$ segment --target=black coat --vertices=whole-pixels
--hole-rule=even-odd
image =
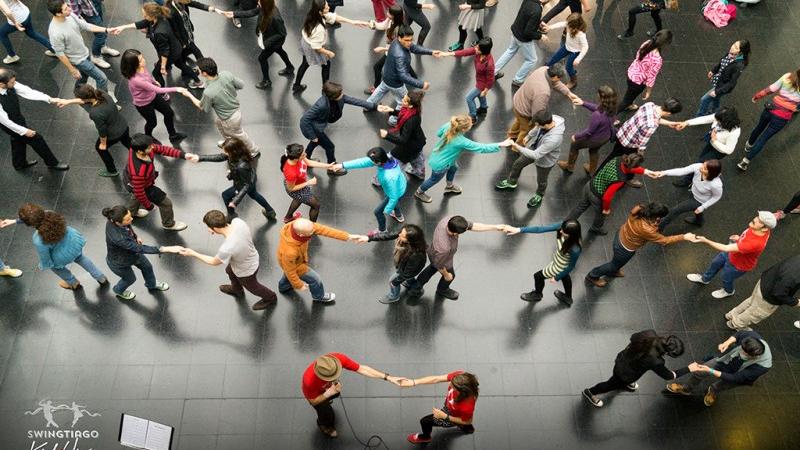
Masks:
[[[391,151],[392,156],[404,163],[409,163],[415,159],[423,149],[426,143],[426,137],[421,126],[421,115],[415,114],[404,123],[398,133],[388,133],[385,139],[396,145]]]
[[[419,252],[412,252],[398,262],[396,268],[399,279],[398,281],[401,282],[414,278],[420,273],[425,266],[427,261],[427,256],[425,251],[421,251]],[[396,240],[400,234],[398,233],[381,232],[373,235],[369,237],[369,241],[389,241]]]
[[[765,300],[771,304],[778,306],[784,305],[789,306],[797,306],[800,301],[797,296],[800,296],[800,255],[796,255],[780,262],[772,266],[763,272],[760,279],[760,290]]]
[[[522,42],[528,42],[541,39],[542,35],[539,29],[542,15],[542,5],[540,0],[522,0],[521,4],[515,19],[511,27],[511,31],[515,38]]]
[[[228,160],[227,154],[223,153],[209,155],[200,155],[200,162],[227,162],[228,170],[227,178],[233,182],[233,186],[237,192],[232,201],[235,205],[239,204],[247,193],[250,190],[255,186],[257,179],[257,174],[250,162],[242,160],[233,163]]]
[[[738,81],[738,79],[745,67],[744,60],[734,60],[723,69],[720,74],[715,89],[715,93],[717,96],[730,93],[735,87]],[[720,63],[717,63],[711,70],[712,74],[717,74],[720,70]]]
[[[642,377],[646,372],[651,370],[665,380],[672,380],[686,373],[687,369],[684,369],[674,372],[666,368],[663,356],[654,352],[641,356],[634,354],[630,349],[630,345],[616,356],[613,373],[625,383],[631,383]],[[640,340],[644,338],[653,337],[657,336],[654,330],[646,330],[634,334],[630,337],[631,342]]]
[[[194,41],[193,37],[188,30],[194,31],[194,26],[191,20],[189,7],[207,11],[209,10],[209,5],[192,0],[190,3],[184,5],[176,1],[173,2],[171,8],[171,14],[168,20],[170,23],[176,36],[184,47]],[[182,16],[178,10],[184,11],[186,14],[186,19]]]

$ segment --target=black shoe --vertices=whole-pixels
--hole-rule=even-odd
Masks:
[[[254,85],[257,89],[266,90],[271,88],[272,84],[271,80],[263,80],[258,83]]]
[[[180,143],[181,141],[185,140],[188,136],[182,133],[178,132],[177,131],[174,135],[170,136],[169,137],[170,142],[174,144]]]
[[[603,236],[607,235],[609,233],[605,230],[603,229],[599,229],[591,228],[589,230],[590,233],[598,235]]]
[[[284,69],[279,71],[278,70],[278,75],[283,76],[293,76],[294,74],[294,68],[293,66],[289,66]]]
[[[496,80],[497,80],[504,77],[504,73],[502,72],[497,72],[494,77],[495,79]]]
[[[38,164],[38,160],[27,160],[23,165],[19,167],[15,167],[15,170],[22,170],[33,166],[37,164]]]
[[[301,84],[296,84],[292,86],[292,92],[295,93],[300,93],[304,91],[307,87],[307,85]]]
[[[520,297],[523,301],[532,302],[536,302],[540,301],[543,297],[543,295],[542,294],[535,291],[530,291],[532,292],[526,292],[521,294]]]
[[[702,222],[701,222],[695,217],[687,217],[683,220],[688,224],[698,226],[702,226]]]
[[[437,290],[437,294],[447,299],[452,300],[457,300],[459,296],[458,292],[450,288],[447,289],[443,291],[441,291]]]
[[[65,163],[58,163],[57,165],[53,166],[48,166],[48,168],[53,170],[60,171],[64,171],[69,170],[69,165]]]
[[[573,300],[571,297],[566,295],[563,291],[557,290],[554,294],[557,300],[563,304],[568,307],[571,307]]]
[[[487,108],[482,107],[478,107],[476,112],[477,112],[478,115],[486,115],[488,110],[488,106]]]
[[[617,34],[617,39],[622,40],[624,40],[628,38],[633,36],[633,34],[628,32],[625,32],[625,33],[618,35]]]

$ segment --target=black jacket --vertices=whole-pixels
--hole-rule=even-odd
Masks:
[[[542,34],[539,30],[539,26],[541,21],[542,11],[542,5],[540,0],[523,0],[516,17],[511,27],[512,33],[517,40],[524,42],[528,42],[541,39]]]
[[[420,273],[425,266],[427,261],[427,256],[424,250],[419,252],[412,252],[403,259],[399,261],[396,268],[397,272],[397,284],[415,277]],[[399,233],[380,232],[369,237],[369,241],[390,241],[398,239]]]
[[[715,89],[715,93],[717,96],[730,93],[735,87],[739,77],[745,68],[746,67],[743,60],[734,60],[721,71]],[[711,70],[714,75],[720,70],[720,63],[717,63]]]
[[[158,247],[141,244],[138,243],[137,236],[130,225],[126,226],[119,226],[109,220],[106,225],[105,233],[107,248],[107,264],[111,267],[129,267],[136,263],[141,255],[146,254],[161,254]]]
[[[765,300],[771,304],[778,306],[784,305],[791,306],[798,306],[800,291],[800,254],[786,259],[772,266],[763,272],[760,279],[761,284],[760,289]]]
[[[674,372],[667,368],[663,356],[656,353],[652,353],[638,357],[630,351],[630,344],[626,349],[619,353],[615,359],[614,374],[626,383],[631,383],[642,377],[647,371],[651,370],[665,380],[673,380],[689,372],[687,368],[680,369]],[[631,342],[651,337],[657,337],[655,331],[651,330],[645,330],[634,334],[630,337]]]
[[[190,3],[184,5],[174,0],[171,7],[171,13],[168,20],[176,36],[184,47],[194,41],[194,26],[191,20],[189,7],[207,11],[209,10],[209,5],[192,0]],[[185,17],[180,12],[185,12]]]
[[[257,0],[240,0],[238,3],[238,9],[234,13],[234,18],[243,18],[252,17],[258,15],[260,11],[260,7]]]
[[[392,156],[404,163],[409,163],[415,159],[423,149],[426,143],[426,137],[421,126],[421,115],[415,114],[405,122],[401,128],[399,133],[388,133],[385,139],[396,145],[391,151]],[[396,116],[396,110],[392,113]]]
[[[146,29],[146,35],[153,45],[157,53],[158,57],[167,57],[169,61],[174,61],[180,59],[183,47],[171,25],[168,20],[158,20],[155,24],[143,19],[134,23],[137,30]]]
[[[227,178],[233,182],[233,186],[237,192],[232,201],[235,205],[239,205],[245,195],[255,186],[257,179],[257,174],[250,162],[242,160],[233,163],[229,161],[226,153],[220,153],[209,155],[200,155],[199,161],[204,162],[227,162],[228,170]]]
[[[265,31],[262,36],[262,40],[264,49],[268,49],[282,46],[287,36],[287,32],[284,21],[277,7],[276,6],[272,17]],[[259,24],[261,20],[261,15],[259,15]],[[258,30],[256,27],[256,31],[258,34]]]

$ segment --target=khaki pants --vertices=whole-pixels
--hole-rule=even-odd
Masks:
[[[509,138],[514,139],[518,145],[524,145],[524,139],[532,127],[532,122],[531,118],[520,115],[515,108],[514,110],[515,120],[507,133]]]
[[[225,121],[215,116],[215,124],[217,127],[220,134],[226,139],[235,137],[243,141],[243,142],[251,153],[258,151],[258,150],[254,143],[246,132],[241,127],[242,118],[240,110],[238,110]]]
[[[755,286],[751,296],[734,308],[728,314],[732,316],[731,323],[738,329],[749,329],[750,326],[758,323],[767,318],[777,310],[778,306],[773,305],[764,300],[760,288],[760,280]]]

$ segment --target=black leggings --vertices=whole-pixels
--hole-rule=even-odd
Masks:
[[[421,437],[426,438],[430,438],[433,427],[440,427],[447,428],[457,426],[463,432],[467,434],[473,433],[474,429],[473,425],[456,425],[445,419],[436,419],[432,414],[423,417],[420,421],[421,428],[422,430]]]
[[[288,55],[282,47],[283,41],[274,45],[272,45],[262,50],[258,56],[258,60],[260,65],[263,81],[270,81],[269,70],[269,65],[268,61],[271,55],[276,52],[287,68],[293,67]]]
[[[800,191],[799,191],[795,193],[793,197],[787,205],[782,211],[786,214],[788,214],[793,210],[799,207],[800,207]]]
[[[418,24],[421,28],[420,32],[417,39],[417,44],[422,46],[431,28],[431,24],[421,9],[406,8],[404,4],[403,9],[405,13],[405,24],[410,25],[414,22]]]
[[[307,202],[303,202],[297,199],[293,198],[285,216],[286,219],[291,219],[296,210],[304,203],[310,207],[309,214],[309,218],[312,222],[316,222],[320,211],[320,203],[318,199],[314,196]]]
[[[627,383],[621,379],[614,373],[607,381],[601,382],[590,388],[589,387],[589,392],[593,395],[603,394],[611,391],[624,389],[629,383]]]
[[[324,131],[322,131],[317,133],[317,141],[309,141],[306,147],[305,152],[309,159],[312,157],[313,153],[317,146],[322,146],[326,154],[327,163],[331,164],[336,162],[335,149],[335,144],[330,139]]]
[[[106,149],[102,151],[99,147],[100,141],[99,136],[95,144],[95,149],[105,166],[107,171],[111,173],[117,172],[113,157],[110,152],[111,147],[115,144],[119,142],[123,144],[129,150],[131,146],[131,142],[129,134],[129,129],[126,129],[122,135],[113,139],[107,138]]]
[[[295,79],[294,85],[297,86],[301,85],[303,79],[305,74],[309,67],[308,61],[304,55],[302,61],[302,62],[298,69],[297,75]],[[321,66],[321,72],[322,80],[323,84],[329,80],[330,74],[330,68],[331,62],[329,61]]]
[[[174,65],[176,67],[181,71],[181,77],[183,81],[192,80],[199,83],[200,81],[196,72],[191,68],[188,65],[182,53],[179,58],[172,60],[168,60],[167,64],[168,72],[170,67]],[[165,79],[160,70],[160,57],[154,66],[152,74],[155,80],[162,86],[167,86]]]
[[[619,105],[617,109],[617,114],[625,110],[634,103],[635,100],[644,92],[647,87],[645,84],[638,84],[634,82],[629,79],[626,79],[627,83],[627,88],[623,98]]]
[[[545,280],[544,276],[541,270],[534,274],[534,282],[535,292],[541,294],[543,291]],[[565,294],[569,297],[571,297],[572,287],[572,281],[570,275],[565,275],[561,281],[563,285]]]
[[[146,121],[144,129],[144,133],[149,136],[152,136],[152,132],[157,124],[156,111],[160,112],[163,116],[165,125],[168,130],[169,136],[173,136],[177,133],[175,129],[174,120],[174,113],[168,101],[164,99],[163,94],[157,94],[152,102],[144,106],[136,106],[137,111],[139,112]]]
[[[562,11],[568,7],[569,7],[571,12],[576,13],[574,12],[582,13],[582,6],[580,0],[560,0],[557,4],[550,9],[546,15],[542,17],[541,21],[546,24]]]
[[[628,13],[628,27],[625,33],[629,35],[633,34],[636,23],[636,15],[649,12],[650,13],[656,27],[656,31],[662,30],[662,22],[660,16],[660,8],[654,8],[641,4],[630,9]]]
[[[459,40],[458,42],[463,45],[466,41],[467,37],[467,30],[463,28],[463,27],[459,25],[458,27],[459,33]],[[475,31],[476,37],[477,35],[478,40],[483,39],[484,35],[481,27]]]
[[[194,57],[195,62],[200,59],[204,57],[203,53],[197,46],[194,42],[190,42],[187,46],[183,48],[182,52],[182,56],[185,61],[188,56],[191,55]]]

